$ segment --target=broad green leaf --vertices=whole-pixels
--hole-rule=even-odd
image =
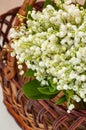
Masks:
[[[54,85],[52,80],[50,79],[48,81],[49,85],[49,89],[52,93],[53,92],[56,90],[56,85]]]
[[[28,69],[28,70],[25,74],[26,77],[30,76],[34,76],[35,71],[34,71],[30,69]]]
[[[53,95],[48,95],[40,93],[38,89],[40,86],[40,82],[35,79],[31,81],[26,84],[22,87],[22,89],[24,93],[28,98],[34,99],[38,100],[36,99],[50,99],[54,97]]]
[[[43,94],[51,95],[55,95],[59,92],[58,91],[50,92],[49,87],[50,86],[42,86],[44,87],[39,87],[38,90]]]
[[[28,15],[28,11],[32,11],[33,10],[31,6],[28,4],[26,4],[26,12]]]
[[[61,104],[66,101],[67,101],[66,97],[64,96],[66,95],[63,96],[59,99],[57,100],[55,104],[57,105]]]
[[[33,19],[32,18],[30,14],[28,14],[28,11],[32,11],[34,9],[30,6],[28,5],[30,4],[26,4],[26,12],[27,18]]]
[[[83,6],[84,9],[86,9],[86,0],[85,1],[85,2]]]
[[[49,5],[52,5],[52,0],[45,0],[44,5],[44,9],[47,5],[51,4]]]

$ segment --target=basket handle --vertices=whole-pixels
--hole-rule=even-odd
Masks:
[[[21,16],[26,16],[26,6],[27,2],[30,6],[33,6],[36,2],[38,0],[24,0],[24,1],[21,7],[18,12],[18,14],[23,15]],[[16,15],[16,19],[14,25],[15,26],[21,25],[19,24],[22,22],[24,21],[20,21],[18,17]]]
[[[24,0],[23,4],[20,9],[18,13],[24,16],[26,15],[26,11],[24,10],[26,10],[26,6],[27,2],[30,6],[33,6],[37,0]]]

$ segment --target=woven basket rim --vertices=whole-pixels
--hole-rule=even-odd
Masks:
[[[59,129],[64,130],[75,130],[80,125],[81,129],[84,130],[85,130],[86,126],[86,110],[74,110],[69,114],[65,111],[67,110],[65,106],[59,106],[61,105],[56,106],[52,104],[54,104],[54,100],[56,100],[57,99],[49,100],[35,100],[27,99],[23,93],[22,94],[21,85],[21,80],[26,80],[28,79],[23,79],[23,77],[19,77],[19,75],[14,76],[13,78],[8,81],[5,76],[3,70],[0,70],[1,71],[2,81],[2,86],[3,92],[4,102],[7,107],[8,110],[18,122],[22,128],[22,129],[29,130],[55,130]],[[22,10],[25,6],[24,4],[29,0],[25,0],[22,7],[21,8],[19,11],[20,14],[21,12],[24,14],[25,14]],[[7,53],[5,55],[5,59],[8,61],[12,59],[8,56],[7,57]],[[19,25],[20,23],[19,19],[15,19],[17,20],[15,24],[15,25]],[[13,58],[11,63],[15,62],[15,58],[14,60]],[[6,14],[7,13],[3,14],[6,15]],[[25,9],[24,10],[25,12]],[[3,63],[2,64],[3,66]]]

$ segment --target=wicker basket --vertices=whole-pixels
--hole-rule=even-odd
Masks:
[[[9,53],[3,49],[1,47],[0,49],[0,71],[2,87],[4,100],[4,104],[6,105],[7,109],[12,115],[21,127],[24,130],[86,130],[86,110],[73,110],[69,115],[66,111],[66,107],[64,105],[62,106],[57,105],[59,106],[54,105],[55,99],[51,100],[35,100],[27,99],[23,93],[21,89],[22,85],[28,80],[31,80],[31,78],[27,79],[23,77],[20,77],[18,73],[18,69],[14,66],[16,66],[16,59],[11,57]],[[8,43],[9,39],[9,31],[15,20],[15,25],[19,25],[20,23],[20,22],[17,17],[15,18],[16,13],[19,11],[20,14],[25,15],[25,7],[27,2],[31,5],[35,7],[37,10],[41,10],[43,5],[43,2],[36,2],[36,0],[30,0],[32,1],[26,0],[25,0],[21,8],[19,10],[19,7],[11,10],[8,12],[0,16],[0,36],[2,37],[3,41],[3,45]],[[56,99],[58,98],[57,96]]]

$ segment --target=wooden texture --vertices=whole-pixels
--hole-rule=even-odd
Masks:
[[[22,130],[86,130],[86,110],[74,110],[69,114],[65,111],[67,110],[65,105],[58,106],[60,105],[55,105],[55,100],[59,99],[56,96],[55,99],[49,100],[35,100],[27,99],[23,93],[22,90],[22,85],[26,82],[32,79],[33,78],[27,78],[27,79],[22,76],[19,76],[18,69],[14,66],[16,66],[16,59],[11,57],[10,56],[10,52],[9,54],[6,50],[4,54],[3,51],[4,51],[1,47],[1,51],[0,53],[1,57],[0,66],[0,74],[2,78],[2,88],[3,92],[4,102],[8,110],[12,115],[18,123],[21,126]],[[20,22],[18,18],[15,19],[15,16],[19,9],[19,13],[24,15],[26,14],[25,11],[27,1],[31,6],[34,6],[37,10],[41,10],[43,5],[43,2],[40,2],[36,3],[36,1],[25,0],[21,8],[20,9],[18,8],[12,10],[0,16],[0,34],[3,38],[3,45],[6,44],[8,44],[9,39],[8,37],[11,26],[13,26],[13,22],[15,21],[15,24],[16,26],[20,24]],[[3,30],[3,26],[6,25],[7,27],[4,33]],[[8,22],[7,18],[9,15],[11,18]]]

